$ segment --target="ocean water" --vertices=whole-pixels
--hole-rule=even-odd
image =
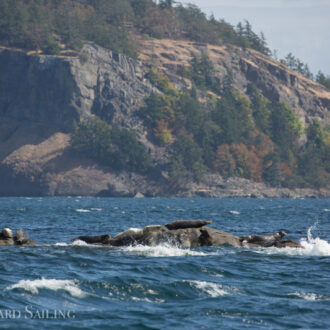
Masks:
[[[0,198],[0,228],[9,227],[16,231],[22,227],[39,244],[34,247],[0,247],[0,328],[13,329],[249,329],[330,329],[330,199],[167,199],[163,198],[149,199],[74,198]],[[71,244],[71,238],[82,235],[116,234],[130,227],[143,227],[150,224],[163,224],[178,219],[198,219],[213,220],[212,227],[238,235],[285,230],[288,234],[287,238],[303,242],[304,249],[250,248],[234,248],[229,246],[188,249],[167,245],[154,247],[138,246],[119,248],[89,246],[81,242]]]

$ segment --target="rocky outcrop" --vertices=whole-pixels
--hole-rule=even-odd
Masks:
[[[168,229],[160,225],[151,225],[147,226],[143,229],[131,228],[117,235],[112,239],[106,242],[99,238],[105,236],[81,236],[73,239],[73,241],[80,240],[90,243],[99,245],[122,246],[138,245],[155,246],[162,244],[169,244],[186,248],[209,246],[220,246],[225,245],[237,247],[289,247],[303,248],[299,243],[292,241],[281,241],[282,236],[280,231],[278,234],[260,235],[251,235],[242,237],[238,237],[220,230],[206,227],[205,228],[202,221],[183,220],[175,222],[177,227],[179,222],[181,228],[177,229]],[[195,225],[198,223],[202,226],[200,228]]]
[[[162,244],[169,244],[186,248],[209,246],[218,246],[227,245],[237,247],[270,247],[274,246],[279,248],[288,247],[303,248],[300,244],[294,241],[280,241],[286,233],[282,232],[266,235],[251,235],[239,237],[233,235],[216,229],[205,227],[205,223],[209,223],[209,221],[188,220],[180,220],[172,223],[177,229],[168,229],[161,225],[151,225],[147,226],[143,229],[137,228],[130,228],[123,232],[118,234],[112,238],[109,234],[94,236],[78,236],[71,241],[82,241],[93,245],[114,246],[118,247],[135,245],[156,246]],[[28,237],[27,233],[23,230],[18,230],[14,237],[10,228],[4,228],[0,234],[0,246],[33,246],[37,244]]]

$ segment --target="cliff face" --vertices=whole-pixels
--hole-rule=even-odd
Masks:
[[[0,48],[0,195],[134,195],[138,192],[152,196],[166,194],[166,178],[159,177],[155,183],[152,178],[124,172],[116,173],[91,161],[74,155],[69,148],[70,140],[70,132],[75,122],[79,122],[95,114],[122,127],[133,129],[137,133],[139,140],[145,144],[154,159],[162,159],[163,150],[146,139],[146,128],[136,114],[137,110],[147,95],[156,90],[145,77],[151,64],[157,63],[179,89],[189,85],[189,82],[175,74],[179,66],[188,66],[192,52],[197,53],[206,52],[215,64],[216,73],[220,81],[230,70],[233,74],[234,86],[244,92],[248,82],[254,82],[267,97],[286,102],[292,107],[302,122],[310,122],[312,118],[318,117],[325,123],[330,124],[330,92],[321,86],[288,69],[284,66],[252,50],[243,51],[239,49],[196,44],[192,42],[165,40],[149,40],[143,42],[140,60],[133,60],[91,44],[85,44],[80,56],[62,57],[35,55],[29,55],[18,50]],[[244,196],[268,190],[264,185],[253,184],[239,179],[235,181],[225,180],[218,176],[209,181],[214,183],[203,187],[192,185],[187,195]],[[268,195],[277,195],[273,190]]]

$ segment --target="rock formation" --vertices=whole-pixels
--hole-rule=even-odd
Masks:
[[[172,223],[176,229],[168,229],[161,225],[151,225],[147,226],[143,229],[131,228],[117,235],[112,239],[105,243],[100,239],[96,239],[103,236],[81,236],[73,239],[73,241],[80,240],[87,242],[85,243],[93,242],[92,244],[111,246],[127,246],[139,244],[149,246],[156,246],[162,244],[169,244],[186,248],[209,246],[216,246],[227,245],[237,247],[280,247],[278,248],[288,247],[303,248],[300,244],[294,241],[280,241],[284,235],[279,234],[259,235],[252,235],[240,237],[212,228],[204,227],[210,222],[206,221],[186,220],[188,221],[180,220]],[[275,236],[275,239],[270,238]]]
[[[186,248],[209,246],[218,246],[225,245],[237,247],[276,247],[281,248],[286,247],[303,248],[300,244],[291,240],[281,241],[284,232],[266,235],[252,235],[239,237],[216,229],[204,227],[212,221],[184,220],[172,222],[172,229],[168,229],[161,225],[147,225],[144,229],[136,228],[130,228],[123,232],[118,234],[112,238],[109,234],[94,236],[80,236],[72,239],[73,242],[80,240],[92,245],[113,246],[117,247],[124,246],[138,245],[155,246],[162,244],[169,244]],[[24,230],[18,230],[14,237],[10,228],[4,228],[0,234],[0,246],[33,246],[37,244],[30,239]]]

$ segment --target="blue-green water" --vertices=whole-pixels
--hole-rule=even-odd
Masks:
[[[247,328],[256,329],[330,329],[330,219],[330,200],[244,199],[127,199],[91,198],[0,198],[0,228],[26,229],[29,236],[41,244],[35,247],[0,247],[0,328],[25,329],[241,329]],[[224,247],[185,249],[173,246],[112,248],[69,244],[72,238],[81,235],[116,234],[130,227],[143,227],[150,224],[165,224],[176,219],[202,219],[213,220],[212,227],[238,235],[276,231],[283,229],[288,232],[287,238],[302,241],[306,249],[255,249]]]

